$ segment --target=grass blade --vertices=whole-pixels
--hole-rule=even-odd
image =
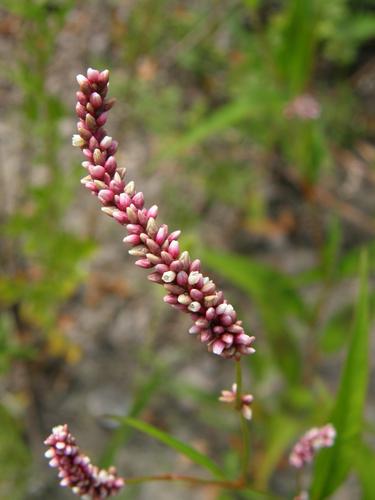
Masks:
[[[224,475],[218,465],[208,457],[189,445],[185,443],[165,432],[143,421],[129,417],[113,417],[125,426],[129,426],[152,437],[178,452],[187,457],[193,462],[211,472],[215,477],[224,478]]]
[[[152,373],[151,375],[137,391],[131,408],[128,414],[129,417],[138,417],[148,403],[155,391],[160,385],[164,379],[164,372],[159,369]],[[115,430],[102,454],[100,462],[100,466],[104,468],[108,467],[115,462],[115,458],[120,448],[124,446],[131,434],[132,430],[129,426],[121,426]]]
[[[312,499],[320,499],[325,498],[332,494],[347,476],[353,463],[356,450],[360,443],[360,436],[363,423],[363,415],[369,375],[369,331],[368,304],[368,257],[366,251],[363,251],[361,256],[360,271],[360,290],[356,309],[355,322],[346,362],[344,366],[339,389],[331,420],[337,431],[337,438],[334,447],[322,451],[318,457],[315,465],[314,478],[311,493]]]

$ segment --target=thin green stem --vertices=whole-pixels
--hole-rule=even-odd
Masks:
[[[276,500],[282,498],[275,495],[253,490],[250,485],[244,483],[241,479],[236,481],[214,480],[196,477],[192,476],[169,473],[157,475],[143,476],[129,478],[125,478],[125,484],[129,485],[155,481],[176,481],[185,482],[194,485],[211,485],[220,487],[224,489],[239,490],[248,490],[255,494],[266,498],[269,500],[274,499]]]
[[[206,484],[219,486],[224,488],[233,489],[242,489],[246,487],[241,481],[224,481],[207,479],[184,475],[170,473],[166,473],[166,474],[143,476],[131,478],[126,478],[125,481],[126,484],[136,484],[145,482],[156,481],[179,481],[186,482],[192,484]]]
[[[237,388],[236,399],[236,409],[239,410],[241,409],[241,403],[242,383],[242,376],[241,359],[237,359],[239,360],[236,360],[236,384]]]
[[[249,461],[250,453],[250,440],[248,424],[241,411],[242,401],[241,402],[242,388],[242,374],[241,361],[239,358],[236,362],[236,382],[237,386],[236,401],[236,408],[240,415],[241,428],[242,446],[241,468],[243,481],[245,483],[247,483],[248,477]]]
[[[300,494],[303,490],[303,470],[301,469],[297,469],[296,474],[296,496]]]

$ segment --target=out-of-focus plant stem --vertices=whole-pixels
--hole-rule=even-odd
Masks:
[[[271,495],[258,491],[253,490],[252,487],[242,481],[241,479],[237,481],[213,480],[191,476],[176,474],[171,474],[167,473],[167,474],[144,476],[129,478],[125,478],[125,484],[129,485],[133,484],[137,484],[154,481],[179,481],[188,483],[194,485],[210,485],[232,490],[249,490],[256,495],[256,498],[264,497],[270,500],[273,499],[278,499],[282,498],[276,495]]]
[[[236,401],[236,409],[239,413],[240,417],[241,429],[242,451],[241,463],[242,479],[245,484],[246,484],[248,477],[249,460],[250,452],[249,443],[250,445],[248,423],[242,413],[241,409],[242,403],[241,399],[242,389],[242,373],[241,360],[239,359],[235,361],[236,365],[236,382],[237,386]]]

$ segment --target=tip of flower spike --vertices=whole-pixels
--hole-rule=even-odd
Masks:
[[[125,482],[122,478],[117,476],[116,468],[111,467],[107,470],[99,468],[91,464],[90,460],[86,455],[82,454],[78,447],[74,445],[75,439],[70,433],[67,425],[54,427],[52,433],[44,443],[51,447],[45,454],[46,458],[51,459],[49,463],[51,467],[55,467],[59,469],[58,477],[60,478],[60,485],[66,487],[70,487],[72,491],[82,498],[92,499],[93,498],[106,498],[118,493],[120,489],[124,486]]]

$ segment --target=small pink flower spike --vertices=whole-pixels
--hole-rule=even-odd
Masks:
[[[72,488],[73,493],[83,498],[95,500],[100,500],[117,494],[123,487],[125,483],[123,479],[117,476],[116,470],[113,466],[107,470],[101,469],[91,464],[90,459],[81,452],[76,444],[75,439],[70,432],[67,425],[60,425],[52,429],[52,434],[44,441],[49,448],[45,455],[49,460],[50,467],[55,467],[59,469],[60,486]]]
[[[296,97],[290,102],[289,102],[284,109],[284,115],[289,119],[296,118],[305,121],[317,120],[320,116],[321,112],[321,107],[319,103],[312,95],[307,94],[303,94]]]
[[[252,416],[251,404],[253,401],[253,396],[250,394],[242,394],[241,397],[241,412],[245,419],[251,420]],[[219,401],[231,404],[235,404],[237,400],[237,384],[232,384],[232,390],[228,391],[228,390],[221,390],[221,396],[219,397]]]
[[[303,490],[296,496],[295,496],[293,500],[309,500],[309,495],[307,491]]]
[[[225,358],[235,358],[254,353],[253,343],[255,338],[246,334],[234,308],[225,299],[223,294],[210,279],[202,274],[200,260],[191,260],[188,252],[180,250],[178,240],[181,231],[170,232],[167,225],[157,223],[158,208],[154,205],[149,208],[144,207],[144,197],[142,192],[137,192],[133,181],[125,181],[126,169],[118,166],[115,157],[118,144],[103,128],[114,101],[107,98],[109,72],[89,68],[86,75],[77,75],[78,89],[76,111],[79,120],[77,124],[78,134],[73,135],[72,144],[81,149],[86,160],[81,165],[87,170],[87,174],[81,181],[90,192],[98,197],[104,212],[126,228],[127,234],[123,241],[131,246],[129,253],[137,258],[135,263],[138,267],[152,270],[148,280],[163,286],[166,291],[165,302],[173,307],[190,315],[194,324],[188,332],[205,344],[210,352]]]
[[[336,431],[332,424],[327,424],[319,429],[315,427],[307,431],[294,446],[289,457],[289,463],[296,468],[301,468],[305,465],[312,462],[316,453],[319,449],[333,446],[336,435]]]

